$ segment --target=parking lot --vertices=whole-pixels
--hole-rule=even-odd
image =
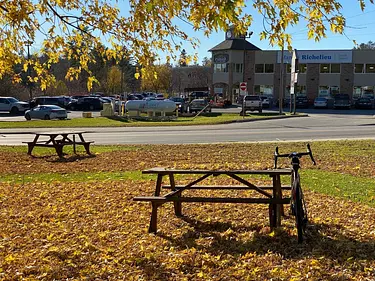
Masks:
[[[348,109],[315,109],[311,107],[310,108],[296,109],[296,113],[319,114],[331,114],[360,115],[373,116],[375,113],[375,109],[354,109],[356,108]],[[16,116],[12,115],[7,112],[0,112],[0,121],[16,121],[14,122],[26,121],[23,115],[24,114]],[[235,105],[225,108],[213,108],[211,112],[228,113],[240,113],[242,107]],[[83,111],[68,111],[68,118],[70,119],[81,118]],[[274,107],[270,109],[263,109],[263,113],[278,112],[279,108]],[[100,111],[91,111],[94,118],[100,116]],[[284,114],[289,112],[289,108],[284,108],[283,110]],[[246,114],[252,114],[249,110]],[[32,122],[31,120],[27,122]]]

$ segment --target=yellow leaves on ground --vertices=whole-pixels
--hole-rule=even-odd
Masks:
[[[134,196],[153,194],[155,180],[96,181],[94,177],[90,182],[35,182],[22,184],[0,183],[0,279],[9,280],[80,280],[84,279],[91,280],[372,280],[375,276],[375,210],[367,206],[311,192],[305,192],[310,218],[305,241],[301,246],[297,242],[294,218],[288,215],[289,207],[285,206],[285,216],[282,220],[282,228],[270,231],[268,219],[268,205],[242,204],[211,204],[187,203],[182,205],[183,217],[178,219],[174,214],[173,203],[166,204],[159,208],[158,227],[159,231],[156,235],[147,233],[151,209],[150,204],[131,201]],[[264,169],[272,167],[272,154],[274,147],[268,144],[239,144],[218,145],[138,146],[132,149],[101,153],[92,158],[83,158],[73,161],[68,154],[66,161],[57,161],[55,156],[30,157],[23,153],[0,152],[1,171],[3,175],[42,173],[75,173],[81,171],[123,171],[140,170],[156,166],[188,168]],[[361,146],[359,142],[348,142],[348,150],[330,149],[329,145],[313,145],[312,149],[320,168],[336,170],[346,173],[358,174],[358,169],[353,169],[362,159],[360,172],[370,176],[374,169],[373,148]],[[289,152],[292,147],[301,152],[305,148],[302,144],[283,145],[279,147],[281,153]],[[210,191],[200,191],[192,190],[185,194],[189,196],[204,196],[215,195]],[[209,184],[234,184],[231,179],[216,177]],[[220,197],[233,196],[232,191],[214,191]],[[237,191],[235,196],[249,196],[251,191]],[[270,179],[256,179],[257,184],[270,184]],[[310,167],[307,161],[303,161],[303,167]]]

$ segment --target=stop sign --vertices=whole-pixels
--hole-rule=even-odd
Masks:
[[[247,83],[245,82],[241,82],[240,85],[240,90],[242,91],[246,91],[247,87]]]

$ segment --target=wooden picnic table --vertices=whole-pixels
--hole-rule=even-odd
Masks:
[[[134,201],[146,201],[151,202],[152,208],[150,223],[149,228],[149,232],[157,233],[157,208],[167,202],[174,202],[175,216],[182,216],[182,202],[196,202],[219,203],[244,203],[265,204],[269,204],[269,219],[271,227],[277,227],[281,225],[282,205],[290,203],[290,197],[283,197],[282,190],[291,190],[290,184],[286,186],[282,186],[280,176],[285,175],[291,176],[292,170],[288,169],[256,170],[187,170],[155,168],[142,171],[143,174],[153,174],[157,175],[154,196],[142,196],[133,198]],[[238,197],[194,197],[182,196],[182,192],[189,189],[202,190],[254,190],[263,196],[259,198],[252,197],[250,198]],[[213,186],[209,185],[196,185],[210,176],[217,176],[219,175],[225,175],[239,182],[242,185],[217,185]],[[257,186],[243,177],[249,175],[269,175],[272,179],[272,186]],[[175,179],[175,175],[197,175],[196,179],[192,180],[187,184],[177,185]],[[163,185],[163,179],[166,175],[169,180],[169,185]],[[170,189],[171,191],[161,196],[161,189]]]
[[[63,156],[63,147],[68,145],[72,145],[74,153],[76,153],[76,145],[83,145],[87,154],[91,155],[90,150],[90,145],[94,141],[86,141],[83,136],[84,133],[88,133],[85,131],[51,131],[49,132],[35,132],[34,140],[30,142],[23,142],[28,144],[28,154],[31,155],[34,148],[38,146],[41,147],[51,147],[55,148],[56,152],[61,159]],[[76,140],[76,136],[78,136],[79,140]]]

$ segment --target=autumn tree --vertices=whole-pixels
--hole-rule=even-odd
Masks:
[[[161,92],[162,91],[169,93],[170,93],[171,89],[172,79],[172,70],[171,66],[167,64],[162,64],[164,65],[153,65],[150,70],[151,71],[142,71],[141,82],[141,86],[142,90],[149,91],[153,91],[157,93]]]
[[[210,58],[204,57],[202,61],[202,66],[211,66],[212,64],[212,60]]]
[[[121,74],[122,74],[118,66],[112,66],[109,70],[107,76],[107,84],[106,82],[107,93],[111,93],[112,95],[120,92],[121,88]]]
[[[375,42],[371,41],[366,42],[368,43],[362,43],[355,47],[353,48],[356,50],[375,50]]]
[[[186,66],[187,66],[188,62],[188,59],[187,54],[185,49],[184,48],[181,52],[179,60],[179,66],[183,67]]]
[[[191,44],[195,49],[200,41],[191,37],[179,27],[178,21],[189,23],[195,31],[199,30],[208,36],[215,31],[224,30],[233,25],[237,34],[245,34],[252,22],[252,15],[244,13],[244,7],[254,13],[261,13],[264,17],[264,31],[259,34],[260,38],[269,41],[271,45],[285,45],[292,50],[292,35],[287,33],[288,28],[301,22],[306,24],[308,38],[318,41],[326,35],[328,29],[335,33],[344,33],[346,24],[345,19],[341,13],[342,7],[339,0],[330,0],[320,1],[276,0],[272,1],[254,0],[250,2],[239,0],[228,1],[224,0],[214,1],[182,0],[175,1],[153,0],[129,0],[129,9],[123,12],[114,0],[66,0],[62,1],[44,0],[0,0],[0,79],[7,74],[11,76],[14,82],[21,82],[21,72],[26,72],[29,64],[37,75],[27,78],[44,89],[54,81],[50,70],[52,65],[57,63],[61,59],[74,59],[78,63],[67,68],[66,79],[71,80],[76,79],[85,72],[87,76],[87,88],[91,88],[94,82],[98,82],[89,66],[98,62],[92,50],[96,51],[104,61],[113,59],[118,60],[126,56],[132,57],[145,71],[152,71],[153,63],[161,51],[165,54],[167,62],[178,60],[176,53],[181,52],[183,44]],[[31,42],[41,43],[40,55],[44,55],[49,59],[41,63],[34,57],[29,59],[23,55],[27,46]],[[373,3],[373,1],[358,0],[360,8],[364,11],[366,3]],[[23,64],[21,71],[15,71],[14,64]],[[40,36],[44,36],[42,42],[37,42]],[[68,42],[74,42],[75,47],[70,46]],[[135,76],[140,75],[138,68]],[[101,43],[106,41],[106,47]]]

